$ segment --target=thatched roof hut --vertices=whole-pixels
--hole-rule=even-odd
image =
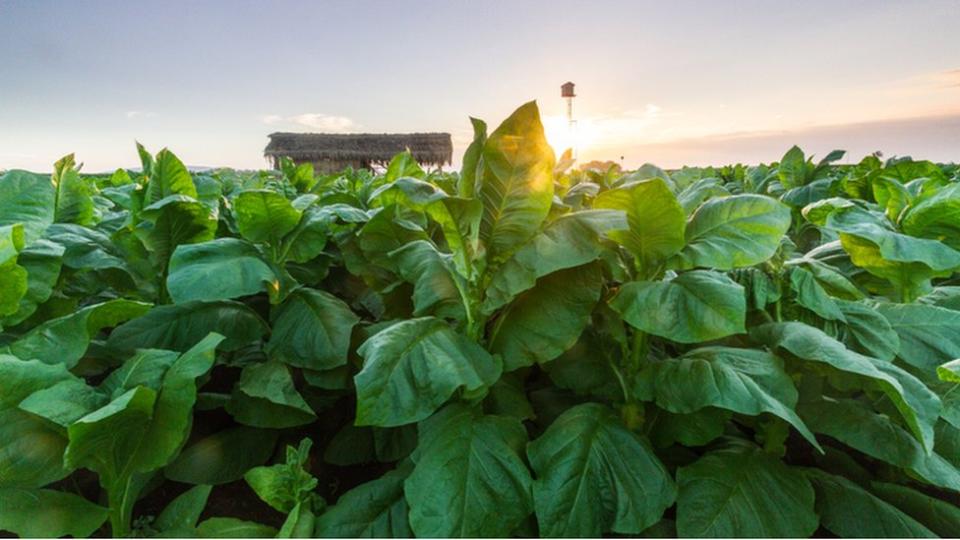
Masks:
[[[270,141],[264,151],[265,157],[271,160],[274,168],[279,168],[280,157],[288,157],[298,164],[308,162],[313,163],[317,172],[335,172],[349,166],[356,168],[367,168],[388,163],[393,156],[408,149],[421,165],[441,167],[452,162],[452,141],[449,133],[373,134],[330,134],[278,132],[269,135]]]

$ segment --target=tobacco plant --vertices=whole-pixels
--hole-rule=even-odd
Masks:
[[[960,194],[956,168],[905,158],[838,166],[839,150],[816,162],[794,146],[777,162],[753,167],[575,170],[567,154],[558,161],[545,138],[536,104],[527,102],[492,131],[478,119],[459,174],[423,170],[408,152],[397,155],[381,174],[360,169],[324,176],[285,160],[278,171],[192,173],[167,149],[153,155],[137,144],[143,168],[104,176],[81,174],[72,155],[59,160],[50,176],[14,170],[0,178],[0,529],[24,536],[472,537],[641,535],[674,537],[949,536],[960,530],[960,285]]]

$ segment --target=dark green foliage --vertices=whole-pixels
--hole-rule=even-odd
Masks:
[[[547,146],[536,103],[526,103],[492,131],[478,119],[459,174],[423,170],[408,152],[397,155],[383,173],[349,170],[326,176],[284,159],[279,171],[191,173],[169,149],[154,155],[137,145],[144,171],[83,176],[71,154],[57,162],[52,176],[8,170],[0,180],[0,530],[23,536],[302,537],[492,537],[527,536],[759,537],[956,535],[960,524],[960,213],[958,169],[907,159],[838,165],[842,150],[816,161],[794,146],[774,165],[664,169],[648,164],[632,172],[578,170]],[[246,512],[220,512],[225,499]]]

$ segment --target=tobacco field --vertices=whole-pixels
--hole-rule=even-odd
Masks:
[[[461,172],[424,171],[407,152],[396,156],[385,171],[353,170],[326,176],[286,161],[280,171],[189,171],[171,151],[138,150],[143,168],[99,176],[82,173],[73,154],[57,161],[53,175],[11,170],[0,174],[0,531],[19,536],[254,537],[936,537],[960,533],[960,168],[920,160],[872,155],[842,165],[842,150],[817,160],[794,146],[776,163],[745,166],[581,170],[547,144],[535,102],[523,105],[495,128],[477,119]]]

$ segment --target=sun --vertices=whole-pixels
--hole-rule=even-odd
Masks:
[[[575,155],[579,155],[589,146],[592,139],[591,135],[593,131],[588,123],[575,122],[571,125],[565,117],[559,116],[544,116],[543,121],[546,138],[550,145],[558,155],[568,149],[573,149]]]

